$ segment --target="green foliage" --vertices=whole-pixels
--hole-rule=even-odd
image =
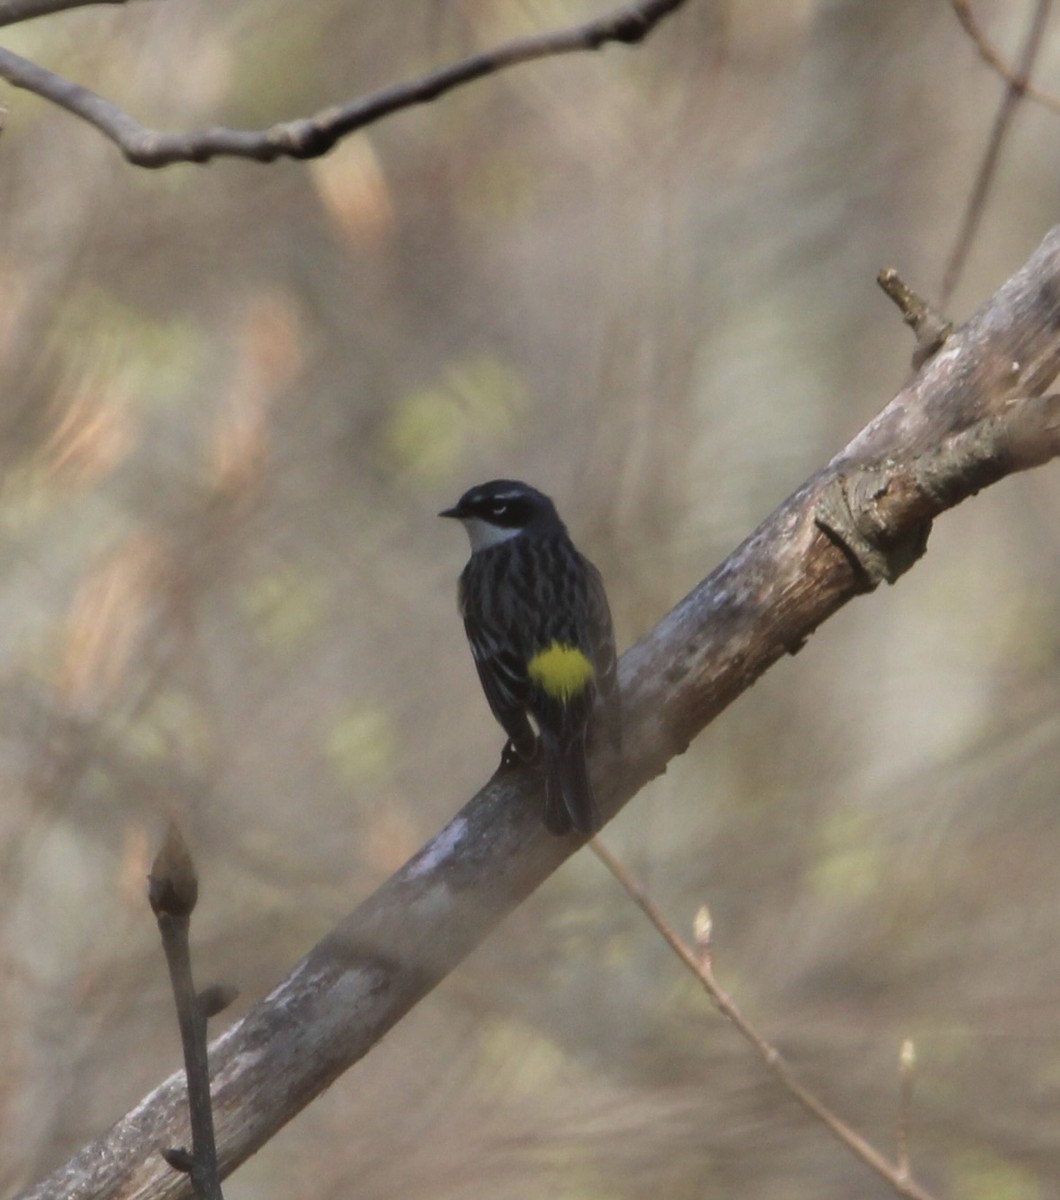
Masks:
[[[526,406],[526,386],[514,368],[495,357],[484,354],[451,364],[437,383],[415,390],[398,400],[384,432],[383,445],[388,460],[398,472],[411,474],[426,485],[442,482],[452,474],[471,445],[475,442],[495,446],[509,442],[516,428],[515,419]]]
[[[810,866],[811,878],[816,891],[826,899],[851,905],[874,894],[886,875],[886,860],[881,851],[878,836],[863,815],[839,808],[824,819],[820,832],[820,849]]]
[[[211,739],[211,726],[200,704],[187,692],[172,687],[156,692],[149,706],[122,723],[121,732],[126,746],[142,758],[164,761],[180,756],[200,761],[205,760]]]
[[[330,732],[327,744],[328,757],[345,784],[349,786],[367,785],[376,781],[392,766],[398,747],[397,733],[390,715],[383,707],[367,704],[348,713],[335,723]]]
[[[241,595],[241,605],[262,644],[277,653],[291,652],[318,628],[326,613],[327,598],[324,584],[292,568],[263,575],[248,585]]]
[[[1039,1183],[1034,1174],[1015,1164],[991,1153],[985,1148],[980,1147],[960,1153],[954,1170],[953,1193],[971,1200],[1040,1200],[1043,1194]]]
[[[158,318],[122,301],[111,292],[91,283],[72,289],[58,308],[53,329],[54,343],[71,367],[111,389],[118,387],[134,408],[143,408],[148,401],[185,395],[201,365],[201,357],[205,344],[201,332],[192,320],[183,318]]]

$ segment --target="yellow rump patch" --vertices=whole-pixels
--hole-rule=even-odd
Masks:
[[[595,672],[592,664],[582,652],[575,647],[554,642],[548,648],[535,655],[528,664],[528,675],[550,697],[564,704],[579,695],[594,677]]]

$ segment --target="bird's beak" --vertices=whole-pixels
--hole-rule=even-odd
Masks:
[[[462,515],[458,507],[454,507],[443,510],[437,514],[440,517],[460,519]]]

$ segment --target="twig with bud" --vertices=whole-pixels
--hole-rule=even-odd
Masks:
[[[907,1179],[911,1173],[909,1151],[909,1135],[912,1100],[916,1069],[916,1055],[914,1042],[908,1038],[903,1041],[899,1055],[899,1104],[896,1149],[897,1168],[900,1176]]]
[[[917,369],[942,347],[953,331],[955,325],[941,314],[925,299],[909,288],[894,268],[884,268],[877,274],[877,283],[884,292],[901,311],[903,320],[915,333],[916,345],[912,360],[914,369]]]
[[[911,1178],[907,1158],[895,1165],[845,1122],[801,1082],[775,1046],[766,1040],[743,1014],[734,1000],[719,984],[714,974],[713,955],[713,921],[705,905],[697,912],[693,925],[695,946],[690,945],[677,931],[626,868],[598,839],[594,837],[588,845],[685,965],[698,979],[717,1008],[753,1047],[767,1067],[801,1106],[828,1129],[839,1141],[899,1194],[912,1200],[933,1200],[932,1194]]]
[[[148,898],[156,917],[169,971],[178,1016],[187,1080],[192,1148],[168,1148],[161,1152],[170,1167],[187,1175],[199,1200],[222,1200],[210,1090],[206,1035],[206,1019],[225,1008],[235,997],[235,990],[218,985],[206,989],[200,997],[194,990],[190,950],[190,918],[198,899],[198,880],[192,856],[175,823],[171,822],[148,878]]]

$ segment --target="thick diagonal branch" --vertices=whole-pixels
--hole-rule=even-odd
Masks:
[[[923,551],[933,517],[1007,473],[1043,462],[1060,451],[1060,401],[1044,392],[1060,368],[1060,227],[1052,232],[1024,268],[962,327],[846,449],[791,496],[725,561],[626,654],[621,663],[625,735],[624,760],[595,763],[598,788],[606,815],[615,813],[776,660],[800,647],[814,630],[848,600],[912,565]],[[222,1169],[230,1171],[363,1055],[581,844],[574,838],[552,838],[539,822],[541,776],[530,768],[490,782],[431,843],[317,945],[280,986],[212,1047],[215,1113]],[[157,1157],[157,1147],[181,1142],[184,1092],[182,1076],[174,1076],[50,1178],[24,1194],[23,1200],[55,1200],[90,1195],[99,1200],[188,1196],[188,1188]]]

